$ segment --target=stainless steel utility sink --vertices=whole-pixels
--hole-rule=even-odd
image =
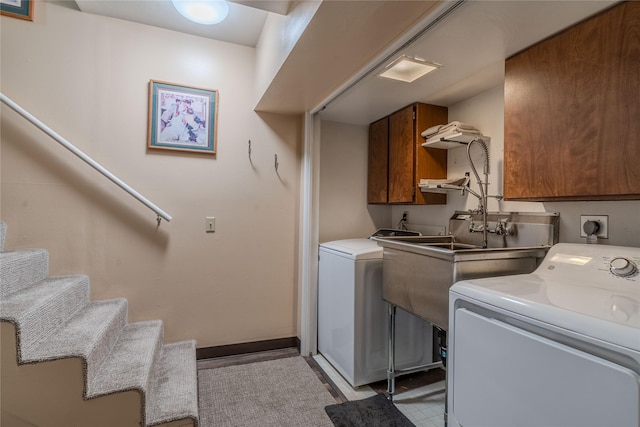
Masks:
[[[475,278],[525,273],[530,273],[536,268],[552,245],[557,243],[559,215],[546,213],[534,214],[498,213],[489,215],[490,224],[502,223],[510,226],[510,235],[492,236],[489,248],[481,248],[475,236],[471,236],[469,224],[478,218],[472,214],[457,212],[450,221],[449,229],[457,234],[445,236],[404,236],[372,237],[383,249],[383,297],[386,301],[420,317],[444,330],[448,330],[448,289],[457,281]],[[519,242],[518,246],[509,246],[510,241]]]

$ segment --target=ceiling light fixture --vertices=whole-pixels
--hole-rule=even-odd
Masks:
[[[395,60],[384,69],[385,70],[378,75],[381,77],[408,82],[412,82],[421,77],[441,67],[441,65],[424,61],[419,59],[409,57],[403,55]]]
[[[226,0],[171,0],[177,11],[186,18],[198,24],[209,25],[217,24],[223,21],[227,16],[229,12],[229,6]]]

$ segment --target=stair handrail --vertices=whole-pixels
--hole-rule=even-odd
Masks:
[[[0,101],[15,111],[56,141],[121,188],[146,206],[157,214],[158,226],[163,218],[168,222],[173,218],[167,213],[120,179],[97,162],[69,142],[34,116],[1,92],[0,93]]]

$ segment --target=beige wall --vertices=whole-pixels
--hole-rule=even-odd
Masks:
[[[78,12],[59,3],[37,2],[34,23],[1,17],[1,91],[174,217],[158,227],[153,213],[3,105],[2,110],[0,217],[9,225],[7,248],[40,247],[50,250],[51,274],[88,274],[91,278],[93,299],[124,297],[129,301],[129,320],[162,319],[165,323],[165,342],[195,338],[199,347],[295,336],[297,329],[297,256],[301,123],[300,117],[254,114],[255,49],[224,43],[132,23]],[[219,90],[218,156],[146,150],[148,81],[152,79]],[[204,216],[216,216],[216,233],[204,233]],[[278,154],[279,172],[274,171],[274,154]],[[248,140],[252,141],[251,162],[248,156]]]
[[[387,206],[367,205],[367,165],[368,127],[327,121],[323,121],[321,127],[319,213],[319,242],[324,242],[341,239],[368,237],[379,228],[388,226],[390,219],[390,210]]]
[[[256,60],[255,99],[256,105],[262,97],[273,79],[301,36],[320,5],[321,1],[294,1],[290,6],[287,15],[268,14],[266,21],[256,48]]]

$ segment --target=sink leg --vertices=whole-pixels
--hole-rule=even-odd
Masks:
[[[389,340],[388,343],[388,360],[387,385],[388,399],[392,401],[395,390],[395,325],[396,307],[394,304],[388,303],[388,333]]]

